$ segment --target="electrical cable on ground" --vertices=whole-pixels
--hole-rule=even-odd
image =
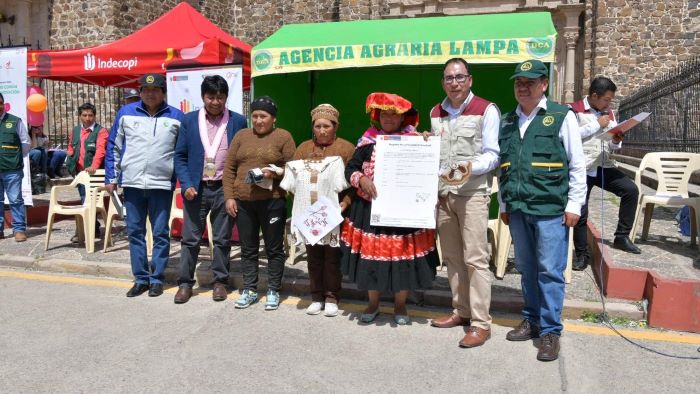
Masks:
[[[606,298],[603,293],[602,256],[603,249],[608,247],[601,241],[601,262],[598,267],[598,276],[600,279],[600,287],[591,274],[585,271],[586,274],[593,282],[599,294],[603,309],[603,313],[601,317],[601,322],[616,334],[629,343],[644,350],[661,356],[678,359],[691,360],[700,360],[700,356],[686,356],[673,354],[660,351],[651,348],[633,340],[627,337],[616,329],[609,317],[606,306]],[[601,169],[601,185],[600,189],[601,197],[600,226],[601,240],[605,239],[604,234],[605,225],[604,206],[604,183],[605,185],[604,171]],[[601,151],[605,157],[606,153],[604,145],[607,142],[601,139]],[[696,352],[700,352],[700,347],[698,347]],[[630,236],[634,237],[634,233]],[[589,216],[590,218],[590,209]]]

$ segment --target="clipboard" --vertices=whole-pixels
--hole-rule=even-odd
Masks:
[[[619,124],[610,130],[606,132],[612,136],[621,136],[625,134],[629,130],[648,118],[652,114],[649,112],[641,112],[632,118],[625,121]]]

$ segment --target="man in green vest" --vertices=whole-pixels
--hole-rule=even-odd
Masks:
[[[524,300],[523,320],[517,328],[508,332],[507,339],[511,341],[525,341],[540,337],[537,360],[552,361],[557,359],[560,350],[559,339],[562,330],[561,315],[565,291],[564,280],[568,247],[568,229],[577,223],[586,194],[585,158],[575,116],[569,107],[551,101],[544,95],[548,87],[548,69],[540,60],[530,60],[518,64],[513,75],[515,96],[519,105],[512,111],[503,115],[499,134],[501,218],[510,228],[515,250],[516,267],[521,274],[521,283]]]
[[[74,175],[82,171],[85,171],[92,175],[97,169],[102,168],[109,131],[95,122],[96,113],[96,107],[91,103],[84,103],[78,108],[78,112],[80,120],[80,125],[75,126],[69,136],[69,142],[67,150],[68,157],[66,160],[66,166],[69,172]],[[78,190],[82,204],[85,199],[85,189],[82,185],[78,185]],[[96,219],[95,230],[95,237],[100,237],[100,224]],[[72,242],[78,242],[78,237],[76,233],[71,239]]]
[[[4,238],[4,194],[6,193],[10,205],[12,217],[12,228],[16,242],[26,242],[26,214],[22,192],[22,180],[24,176],[23,170],[24,166],[23,157],[28,155],[31,145],[27,129],[21,119],[4,111],[4,96],[0,93],[0,223],[0,239]]]

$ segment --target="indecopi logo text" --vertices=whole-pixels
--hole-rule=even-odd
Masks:
[[[84,69],[87,71],[98,69],[125,69],[130,70],[138,65],[138,58],[134,57],[129,59],[116,59],[110,58],[106,60],[96,57],[88,52],[84,57]]]

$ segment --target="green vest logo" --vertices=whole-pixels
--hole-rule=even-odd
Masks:
[[[254,65],[257,70],[261,71],[269,68],[272,64],[273,59],[272,54],[268,51],[259,51],[255,56],[253,60]]]
[[[13,124],[9,122],[6,122],[5,125],[5,127],[9,129],[13,127]]]
[[[528,53],[533,56],[537,58],[541,58],[545,57],[549,55],[553,52],[554,48],[554,44],[551,38],[532,38],[527,41],[526,45]]]

